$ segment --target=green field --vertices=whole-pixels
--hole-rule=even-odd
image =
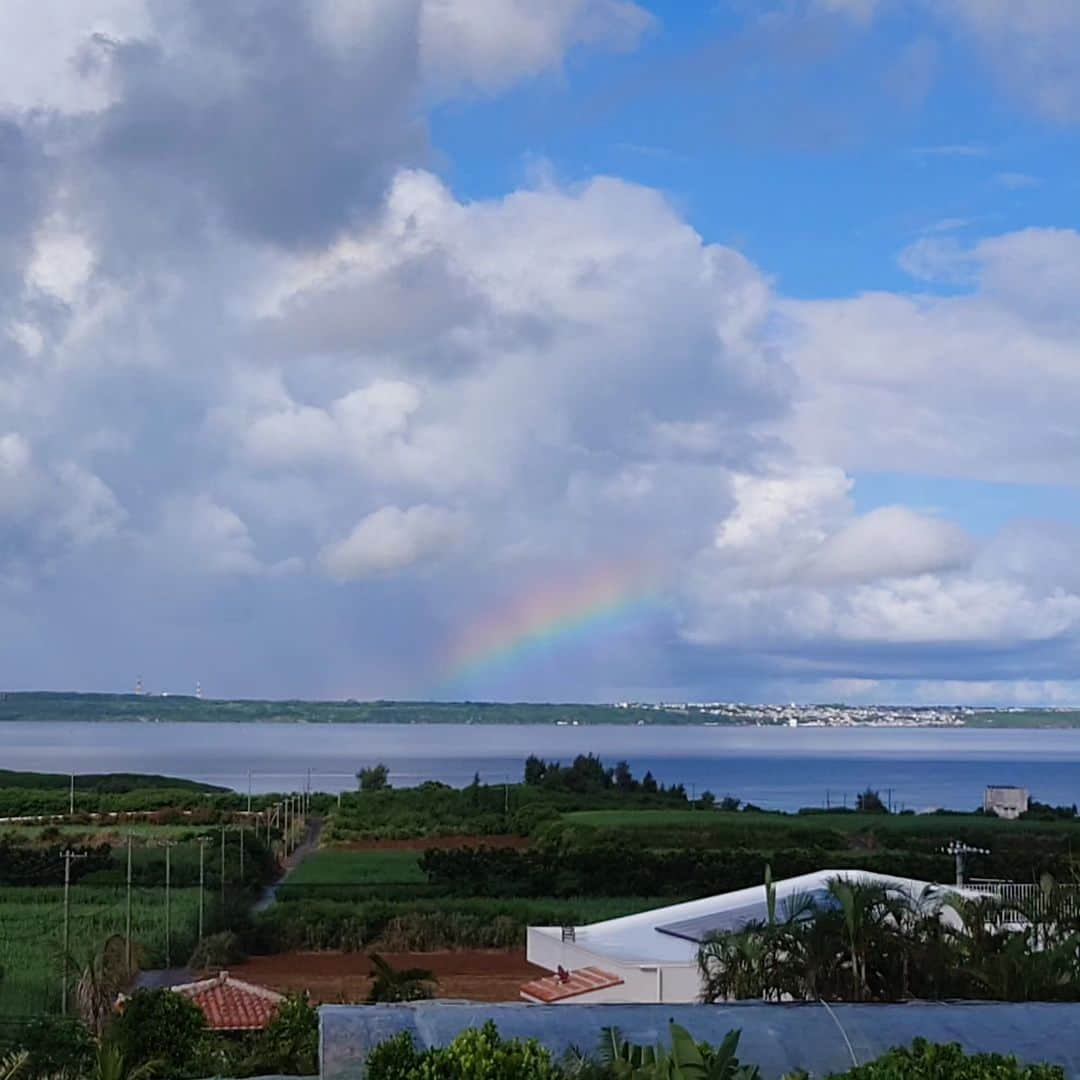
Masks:
[[[424,885],[428,880],[419,867],[420,852],[400,850],[341,851],[318,851],[309,856],[289,875],[288,882],[290,886],[375,885]]]
[[[37,838],[44,832],[48,831],[49,835],[59,835],[71,840],[85,839],[90,843],[109,842],[115,845],[123,844],[129,835],[139,840],[188,838],[212,832],[209,828],[189,824],[165,825],[135,822],[131,823],[94,825],[81,824],[71,825],[30,825],[18,824],[1,826],[0,830],[18,837]]]
[[[63,887],[0,887],[0,1016],[16,1016],[59,1011],[61,994],[63,915]],[[125,932],[125,889],[110,887],[73,886],[71,892],[70,952],[76,960],[102,944],[111,935]],[[162,965],[165,960],[165,924],[164,889],[141,888],[133,891],[133,938],[142,951],[144,966]],[[171,962],[185,962],[194,946],[197,932],[198,889],[172,889],[170,900],[172,935]]]
[[[959,829],[1000,835],[1022,833],[1075,833],[1080,839],[1080,821],[1001,820],[995,817],[976,814],[928,814],[914,815],[850,813],[790,814],[696,810],[644,810],[580,811],[563,814],[561,821],[570,826],[594,829],[659,831],[678,830],[720,834],[735,839],[764,831],[789,832],[794,834],[827,830],[848,834],[857,834],[871,831],[902,836],[950,836]]]

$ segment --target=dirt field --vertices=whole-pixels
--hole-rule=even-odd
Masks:
[[[515,835],[454,835],[438,837],[425,837],[405,839],[367,840],[344,842],[331,842],[326,845],[327,850],[364,851],[371,850],[408,850],[421,851],[431,849],[455,849],[465,847],[522,848],[529,847],[529,838]]]
[[[546,972],[526,962],[524,951],[464,950],[428,953],[384,953],[384,958],[395,967],[418,967],[433,971],[438,979],[437,997],[443,998],[495,1002],[519,1000],[519,988],[525,982]],[[230,973],[240,978],[281,991],[307,990],[317,1003],[361,1002],[366,998],[370,984],[370,963],[364,953],[312,952],[295,952],[251,958],[243,964],[230,966]]]

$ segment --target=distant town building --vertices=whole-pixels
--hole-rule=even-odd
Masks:
[[[1008,819],[1015,819],[1029,810],[1030,794],[1026,788],[1015,786],[989,786],[985,789],[983,809],[985,813],[992,813],[1001,818]]]

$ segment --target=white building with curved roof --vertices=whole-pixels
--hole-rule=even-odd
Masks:
[[[697,960],[700,945],[715,932],[734,930],[767,918],[766,886],[762,885],[579,927],[528,927],[527,960],[555,974],[526,983],[521,992],[522,1000],[541,1003],[687,1003],[699,1001],[702,985]],[[858,870],[828,869],[774,882],[777,917],[784,918],[785,905],[794,897],[824,897],[833,879],[878,883],[915,897],[942,898],[947,894],[980,895],[975,891]],[[953,912],[943,908],[941,918],[959,921]]]

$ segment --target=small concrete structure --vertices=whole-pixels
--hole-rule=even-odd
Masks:
[[[701,944],[715,932],[739,929],[750,922],[767,920],[766,886],[762,885],[579,927],[529,927],[527,933],[527,959],[547,971],[565,973],[573,981],[574,993],[567,995],[536,993],[538,979],[522,988],[522,999],[535,1002],[586,1004],[637,1003],[690,1003],[699,1001],[703,984],[697,959]],[[777,917],[784,918],[785,905],[792,895],[827,901],[829,883],[835,879],[875,883],[917,897],[932,897],[934,892],[975,896],[973,891],[862,871],[837,869],[822,871],[774,882]],[[585,985],[584,973],[599,971],[605,978],[592,987]],[[941,919],[960,925],[953,911],[944,908]]]
[[[1008,785],[1001,786],[989,786],[985,788],[983,809],[985,813],[992,813],[1001,818],[1013,820],[1029,810],[1030,794],[1026,788]]]

